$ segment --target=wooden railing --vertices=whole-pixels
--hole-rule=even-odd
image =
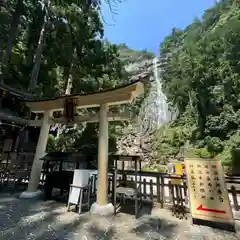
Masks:
[[[141,186],[144,201],[151,201],[160,204],[161,208],[163,208],[168,205],[172,205],[173,198],[180,198],[183,203],[188,206],[189,200],[186,178],[179,175],[172,176],[168,174],[165,174],[157,172],[149,172],[143,171],[137,175],[139,175],[137,181]],[[239,211],[240,207],[239,205],[240,195],[240,177],[225,177],[226,182],[229,195],[230,202],[235,211]],[[135,182],[135,175],[134,171],[129,170],[125,170],[124,173],[127,177],[127,182]],[[181,179],[181,185],[175,185],[173,181],[176,179]],[[122,178],[122,173],[123,172],[119,171],[117,178],[119,182]],[[111,189],[111,182],[109,182],[109,189]],[[141,184],[139,183],[141,178]]]
[[[157,172],[152,172],[142,171],[138,174],[137,181],[139,185],[140,183],[143,196],[143,200],[152,202],[160,204],[162,209],[168,205],[172,205],[173,201],[173,197],[179,197],[183,203],[188,206],[189,199],[186,178],[179,175],[174,177],[170,175]],[[225,177],[229,195],[229,198],[232,206],[235,211],[240,211],[240,177]],[[135,175],[134,171],[129,170],[125,170],[124,173],[126,176],[128,182],[135,182]],[[41,177],[41,184],[43,185],[45,181],[46,173],[44,170]],[[173,185],[173,179],[181,179],[181,185]],[[119,182],[123,176],[123,171],[118,171],[118,175],[117,178]],[[25,175],[23,180],[28,183],[29,176]],[[109,178],[109,189],[111,192],[112,186],[112,182]],[[96,192],[96,188],[97,186],[95,181],[93,184],[93,191]]]
[[[137,182],[141,187],[142,192],[144,201],[153,202],[159,204],[161,208],[163,208],[173,204],[173,199],[179,198],[188,208],[189,198],[188,193],[187,182],[185,177],[175,175],[174,177],[171,175],[157,172],[153,172],[141,171],[141,173],[138,173]],[[227,186],[231,205],[235,211],[240,211],[240,206],[239,202],[240,200],[240,177],[225,177],[226,182]],[[128,170],[124,170],[124,174],[127,178],[127,182],[131,184],[135,182],[135,175],[134,171]],[[121,181],[123,177],[122,171],[118,171],[117,182]],[[173,181],[177,179],[181,179],[181,185],[175,185]],[[42,184],[44,184],[46,174],[47,173],[43,172],[41,180]],[[113,180],[109,179],[109,191],[111,194],[112,185],[112,181]],[[97,193],[96,192],[97,185],[95,181],[93,183],[93,192]]]
[[[139,173],[137,178],[137,182],[141,187],[141,191],[143,196],[143,200],[158,203],[160,204],[162,209],[165,205],[171,205],[171,204],[173,200],[173,196],[176,196],[176,192],[177,194],[178,192],[181,197],[183,202],[187,203],[188,201],[187,190],[186,180],[180,176],[173,177],[167,174],[165,174],[154,172],[143,172]],[[135,175],[134,171],[127,170],[123,172],[127,177],[127,182],[130,183],[134,183],[135,181]],[[180,185],[174,185],[174,195],[172,192],[172,186],[173,188],[172,180],[174,179],[180,179],[184,182]],[[117,178],[117,182],[120,182],[122,179],[122,172],[120,171],[119,170]],[[109,189],[111,189],[111,181],[109,181]]]

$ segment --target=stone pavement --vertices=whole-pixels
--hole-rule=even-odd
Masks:
[[[136,220],[134,216],[121,213],[116,216],[106,217],[96,216],[85,213],[79,215],[73,212],[66,212],[66,208],[65,204],[52,201],[45,202],[38,200],[21,200],[8,194],[0,194],[0,240],[81,240],[102,240],[106,239],[121,240],[162,240],[166,239],[171,240],[224,240],[233,240],[240,239],[240,223],[236,222],[237,233],[231,233],[214,229],[208,227],[194,226],[191,224],[191,220],[179,220],[171,216],[170,211],[157,208],[152,209],[151,215],[145,215]]]

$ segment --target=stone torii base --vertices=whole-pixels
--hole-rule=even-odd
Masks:
[[[96,202],[97,203],[93,203],[90,210],[91,213],[94,214],[105,216],[112,215],[114,214],[114,207],[112,203],[108,203],[107,205],[101,205]]]

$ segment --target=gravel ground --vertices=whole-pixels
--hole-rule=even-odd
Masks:
[[[171,240],[188,240],[192,239],[199,240],[220,240],[224,239],[229,240],[233,240],[240,239],[240,223],[236,222],[237,233],[231,233],[214,229],[208,227],[194,226],[191,223],[191,219],[185,220],[180,220],[172,217],[170,212],[156,207],[152,209],[147,209],[152,213],[149,212],[136,220],[134,216],[122,213],[116,216],[106,217],[97,216],[86,213],[79,215],[74,212],[66,212],[66,204],[53,201],[44,202],[39,200],[24,200],[8,194],[0,194],[0,240],[45,240],[49,239],[60,240],[101,240],[108,239],[131,240],[162,240],[166,239]]]

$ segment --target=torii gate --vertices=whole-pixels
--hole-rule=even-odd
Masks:
[[[77,109],[84,108],[100,107],[99,115],[91,116],[76,116],[73,123],[86,122],[99,122],[98,159],[98,178],[97,197],[97,201],[91,208],[92,212],[101,214],[113,212],[113,206],[108,203],[108,126],[108,121],[116,121],[129,119],[129,113],[118,114],[108,113],[108,106],[130,103],[138,96],[144,92],[144,84],[138,80],[130,84],[121,87],[100,92],[97,92],[89,94],[79,94],[59,97],[51,99],[31,100],[26,101],[27,105],[33,113],[43,113],[44,115],[41,120],[30,120],[30,126],[41,126],[41,128],[34,159],[27,191],[23,192],[20,196],[22,198],[29,198],[37,196],[39,193],[38,189],[42,168],[43,161],[38,160],[45,155],[45,153],[50,126],[57,123],[67,124],[67,120],[63,117],[53,120],[52,115],[54,111],[63,111],[65,107],[66,99],[74,99]]]

